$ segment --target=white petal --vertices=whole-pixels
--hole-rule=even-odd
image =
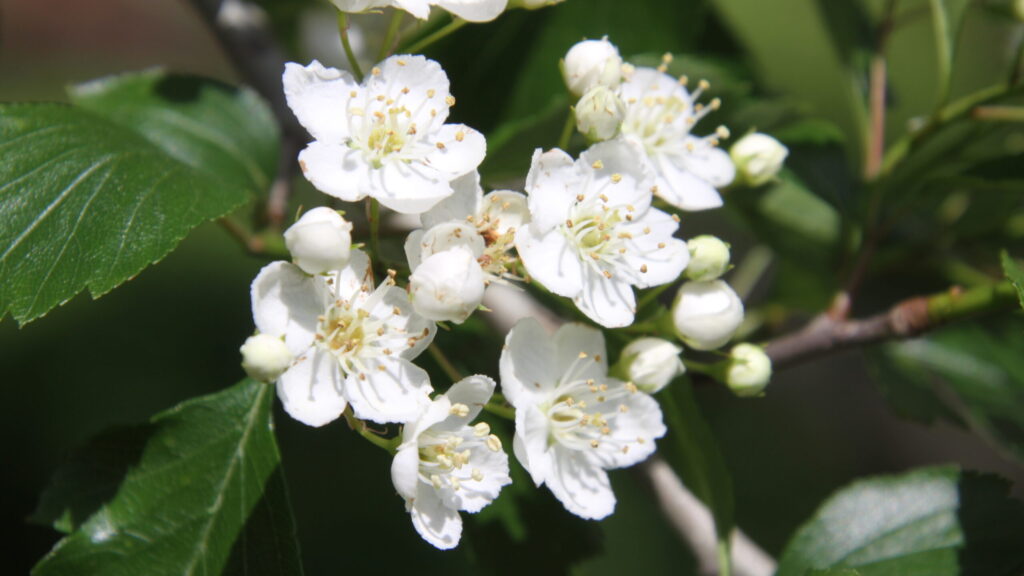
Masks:
[[[462,176],[476,170],[483,160],[486,154],[486,139],[480,132],[460,124],[443,125],[430,140],[436,147],[427,157],[425,161],[431,166],[440,172],[447,175],[449,180]]]
[[[450,83],[441,65],[420,55],[392,55],[374,68],[381,72],[369,74],[365,82],[369,93],[375,98],[381,94],[386,99],[394,99],[397,105],[404,106],[411,114],[410,118],[416,125],[419,133],[424,134],[432,132],[443,125],[449,113],[449,105],[446,100],[450,95]],[[423,16],[418,16],[425,19],[428,8],[423,0]],[[409,8],[402,6],[406,10],[413,12]]]
[[[395,6],[399,7],[419,19],[424,20],[429,17],[429,5],[427,0],[392,0]]]
[[[510,229],[519,229],[530,223],[530,217],[527,198],[524,194],[514,191],[498,190],[487,194],[482,200],[482,217],[494,226],[494,231],[498,234],[504,234]]]
[[[355,202],[364,198],[371,186],[373,171],[361,151],[350,148],[343,144],[313,141],[299,155],[299,163],[305,177],[320,191],[348,202]]]
[[[492,502],[499,494],[502,487],[511,483],[509,475],[508,455],[502,450],[495,452],[480,444],[471,453],[469,466],[474,470],[480,473],[479,480],[472,478],[472,472],[464,467],[459,475],[460,489],[456,491],[445,485],[440,492],[442,500],[447,507],[472,513],[478,512]]]
[[[501,389],[506,399],[519,411],[536,403],[535,394],[552,390],[558,375],[552,339],[535,319],[527,318],[518,322],[507,335],[500,359],[500,371]]]
[[[477,417],[485,404],[490,400],[496,386],[494,380],[484,375],[471,375],[452,385],[445,394],[452,404],[460,403],[465,405],[470,409],[466,416],[451,417],[451,422],[461,427],[466,425]]]
[[[569,244],[560,228],[553,228],[540,237],[532,224],[517,231],[515,241],[518,253],[530,276],[555,294],[572,298],[577,296],[583,288],[584,266],[577,253]]]
[[[656,184],[658,188],[657,195],[672,205],[683,210],[696,211],[718,208],[723,204],[720,194],[710,183],[680,168],[667,158],[659,157],[655,159],[657,173]]]
[[[709,146],[699,139],[691,137],[687,141],[696,141],[695,150],[684,156],[683,163],[689,172],[706,181],[714,187],[719,188],[726,186],[732,182],[735,176],[735,167],[728,153],[717,147]]]
[[[477,258],[483,255],[485,248],[485,242],[483,238],[477,231],[475,227],[464,220],[454,220],[439,224],[428,229],[422,237],[420,242],[421,258],[425,259],[432,255],[458,247],[465,247]]]
[[[413,442],[402,445],[397,452],[392,462],[391,475],[393,484],[400,495],[407,500],[415,497],[419,481],[419,449],[417,443]]]
[[[592,172],[596,180],[609,180],[616,174],[618,182],[601,188],[600,192],[608,196],[610,205],[631,205],[636,213],[642,213],[650,206],[652,179],[646,168],[645,156],[641,147],[633,141],[624,139],[616,139],[596,144],[582,154],[580,160],[584,170]],[[597,195],[598,191],[594,186],[592,193]]]
[[[550,431],[548,418],[533,404],[516,411],[516,429],[514,443],[514,451],[517,458],[530,475],[536,486],[542,485],[551,474],[553,463],[552,459],[554,453],[549,444]]]
[[[387,357],[362,360],[366,371],[348,375],[342,386],[344,394],[350,402],[357,417],[379,423],[408,422],[416,419],[431,402],[428,395],[432,390],[427,372],[402,358]]]
[[[604,337],[601,331],[579,323],[566,323],[559,328],[555,335],[555,345],[557,365],[553,374],[559,379],[574,367],[579,360],[586,360],[586,364],[592,365],[602,379],[607,374],[608,364]],[[586,358],[580,359],[581,352],[586,354]]]
[[[354,248],[350,254],[349,263],[331,276],[332,281],[330,288],[333,294],[344,299],[351,299],[355,296],[373,287],[372,276],[369,259],[365,252]]]
[[[370,178],[372,190],[371,195],[386,207],[402,214],[419,214],[428,210],[452,193],[452,189],[447,176],[421,161],[408,163],[396,161],[386,163],[382,169],[372,170]]]
[[[404,426],[403,431],[403,441],[402,446],[413,445],[417,445],[419,436],[424,432],[443,423],[451,417],[451,403],[446,396],[438,396],[420,415],[416,420],[411,421]]]
[[[683,98],[685,102],[690,102],[690,97],[685,87],[679,85],[677,79],[651,68],[640,67],[635,69],[631,77],[620,85],[620,97],[627,102],[633,99],[640,101],[646,96],[658,96],[667,97],[671,95],[677,95]]]
[[[341,392],[342,377],[336,360],[330,353],[315,348],[305,356],[301,358],[278,379],[277,392],[287,413],[297,420],[310,426],[319,427],[335,420],[341,415],[346,406],[346,401]]]
[[[438,548],[444,550],[453,548],[458,545],[462,530],[462,521],[457,511],[445,507],[440,499],[432,490],[421,484],[422,489],[412,503],[410,512],[414,527],[423,539]]]
[[[379,304],[370,311],[373,316],[384,320],[388,327],[388,333],[392,335],[392,340],[381,343],[381,347],[388,347],[398,352],[400,357],[409,360],[416,358],[432,341],[436,333],[436,324],[416,314],[405,290],[392,286],[383,288],[383,296]],[[414,341],[410,347],[410,339]],[[398,314],[393,313],[397,308]]]
[[[434,4],[465,20],[472,22],[487,22],[495,19],[504,11],[508,0],[434,0]]]
[[[614,277],[609,279],[591,268],[584,268],[583,288],[578,296],[573,299],[578,308],[598,324],[610,328],[622,327],[632,324],[636,309],[636,302],[632,287],[628,282]]]
[[[603,412],[615,416],[608,418],[610,431],[608,441],[602,442],[593,454],[604,469],[627,467],[644,460],[655,451],[655,439],[663,437],[666,431],[661,410],[658,403],[648,395],[641,392],[635,392],[609,400],[609,404]],[[608,386],[623,386],[621,382],[610,380]]]
[[[591,458],[584,453],[559,446],[555,446],[553,450],[552,467],[546,479],[546,483],[551,491],[563,504],[568,511],[586,519],[601,519],[608,516],[614,511],[616,500],[606,472]]]
[[[418,229],[413,231],[408,235],[404,244],[404,249],[409,266],[410,271],[414,271],[421,263],[423,258],[422,254],[423,250],[421,247],[423,237],[425,233],[425,229]]]
[[[305,274],[295,265],[284,262],[274,262],[264,267],[253,281],[251,287],[252,311],[256,327],[260,332],[274,336],[283,336],[290,352],[297,357],[306,351],[312,343],[318,324],[318,317],[324,310],[323,290],[318,286],[318,280]]]
[[[351,92],[358,89],[358,85],[349,73],[332,68],[326,68],[315,60],[305,68],[295,63],[287,63],[283,77],[284,90],[288,105],[292,109],[299,121],[313,136],[316,140],[328,143],[340,143],[349,137],[347,114],[347,107]]]
[[[483,193],[480,183],[479,172],[472,171],[451,181],[450,183],[454,193],[420,216],[423,228],[430,228],[444,222],[453,220],[464,221],[470,216],[474,216],[477,212]]]
[[[562,150],[555,149],[544,152],[537,148],[532,158],[531,167],[526,179],[525,188],[528,198],[532,225],[539,233],[546,233],[554,227],[563,224],[568,216],[570,208],[583,183],[571,157]]]
[[[689,253],[686,243],[672,236],[679,225],[672,217],[662,211],[652,208],[641,218],[623,227],[626,232],[632,235],[632,239],[627,241],[627,251],[624,257],[635,279],[631,282],[640,289],[676,281],[689,262]]]

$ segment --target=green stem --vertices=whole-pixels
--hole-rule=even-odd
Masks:
[[[927,307],[928,319],[932,325],[939,325],[984,313],[1005,309],[1012,309],[1018,304],[1017,293],[1010,281],[1005,281],[997,283],[976,287],[965,290],[952,290],[931,296],[927,298]]]
[[[947,103],[950,91],[952,69],[953,47],[950,43],[949,30],[949,23],[946,12],[943,6],[943,0],[929,0],[931,9],[936,47],[938,52],[938,71],[939,91],[937,108],[939,109]]]
[[[432,342],[428,348],[428,351],[431,356],[452,382],[459,382],[463,377],[460,372],[450,361],[439,347],[436,342]]]
[[[693,372],[709,376],[717,380],[723,379],[724,371],[727,362],[718,362],[713,364],[695,361],[687,358],[682,358],[688,372]]]
[[[378,58],[378,62],[382,61],[390,55],[394,46],[404,13],[400,10],[395,9],[386,32],[385,36]]]
[[[358,82],[362,82],[364,75],[353,50],[351,46],[348,31],[349,25],[347,13],[339,10],[337,20],[342,45],[352,71]]]
[[[374,445],[387,451],[392,455],[396,453],[397,448],[401,441],[401,436],[389,439],[381,436],[368,428],[367,424],[354,416],[351,406],[347,406],[343,414],[346,421],[350,427]]]
[[[576,122],[574,110],[571,106],[558,142],[558,148],[564,151],[568,149],[572,136],[576,129]]]
[[[418,54],[428,47],[458,30],[467,24],[467,21],[456,18],[453,21],[425,37],[415,42],[410,46],[403,48],[402,53]]]
[[[730,548],[728,540],[723,538],[719,537],[716,548],[718,560],[719,576],[731,576],[731,559]]]
[[[1012,106],[979,106],[971,110],[971,118],[980,121],[1005,122],[1024,122],[1024,107]]]
[[[484,410],[501,418],[514,421],[515,419],[515,409],[508,406],[496,403],[492,400],[483,406]]]

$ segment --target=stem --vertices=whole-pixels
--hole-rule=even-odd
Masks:
[[[558,142],[558,148],[564,151],[568,148],[569,145],[576,128],[576,123],[574,110],[571,106],[564,126]]]
[[[933,20],[936,46],[939,54],[938,63],[939,96],[937,106],[937,110],[946,104],[949,96],[951,83],[953,48],[950,43],[949,32],[949,23],[946,12],[943,8],[943,0],[929,0]]]
[[[354,416],[350,404],[343,413],[344,418],[350,427],[374,445],[387,451],[392,455],[396,453],[397,447],[401,440],[400,435],[390,439],[385,438],[368,428],[367,424]]]
[[[868,141],[868,148],[865,160],[864,175],[866,180],[872,181],[880,174],[885,146],[885,116],[886,112],[885,101],[887,80],[886,49],[893,27],[896,0],[889,0],[886,7],[885,15],[879,26],[874,53],[871,60],[870,73],[869,111],[870,127]]]
[[[393,50],[397,41],[397,37],[401,24],[403,13],[401,10],[395,10],[389,23],[381,49],[378,57],[378,61],[382,61],[394,52]]]
[[[483,406],[483,410],[507,420],[515,421],[515,410],[508,406],[497,404],[492,401]]]
[[[413,54],[421,52],[428,47],[458,30],[467,24],[467,21],[457,18],[448,24],[425,37],[415,42],[410,46],[403,48],[403,53],[409,53]]]
[[[716,547],[719,571],[719,576],[731,576],[731,567],[730,548],[728,540],[719,538]]]
[[[980,106],[971,110],[970,115],[971,119],[982,121],[1005,122],[1024,122],[1024,107],[1010,106]]]
[[[348,31],[349,25],[347,12],[339,10],[337,19],[341,42],[350,66],[357,81],[361,83],[364,77],[363,72],[359,64],[355,54],[351,46]]]
[[[459,382],[463,377],[460,372],[450,361],[439,347],[436,342],[432,342],[428,347],[428,351],[431,356],[452,382]]]

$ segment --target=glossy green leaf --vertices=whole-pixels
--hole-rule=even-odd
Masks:
[[[104,574],[109,575],[236,574],[287,575],[302,573],[296,540],[271,418],[274,388],[254,381],[244,381],[225,391],[185,402],[154,417],[148,425],[134,429],[133,434],[108,436],[97,446],[85,453],[108,455],[95,465],[116,468],[125,472],[113,496],[83,521],[74,514],[90,511],[89,491],[107,491],[113,479],[109,475],[98,483],[80,459],[57,474],[58,480],[43,498],[49,513],[65,508],[63,516],[76,530],[59,542],[33,570],[35,576]]]
[[[798,576],[822,573],[811,570],[851,569],[864,576],[957,576],[962,575],[1015,576],[1024,568],[1024,549],[1019,545],[1024,539],[1024,504],[1008,497],[1008,484],[1001,479],[964,472],[954,467],[935,467],[896,476],[883,476],[856,482],[834,494],[797,532],[787,546],[780,561],[777,576]],[[842,574],[831,570],[826,574]]]
[[[201,78],[169,74],[155,69],[137,73],[106,77],[69,88],[69,96],[76,106],[93,112],[139,133],[171,156],[194,168],[201,170],[231,185],[249,189],[255,195],[268,189],[276,171],[279,137],[277,124],[269,108],[254,91],[247,88],[238,88]]]
[[[1024,269],[1012,259],[1006,251],[1001,252],[1001,263],[1005,275],[1011,282],[1017,291],[1021,307],[1024,308]]]

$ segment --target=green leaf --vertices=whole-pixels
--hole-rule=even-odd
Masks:
[[[1001,259],[1002,267],[1005,275],[1011,282],[1017,291],[1019,300],[1023,309],[1024,307],[1024,271],[1009,255],[1006,251],[1001,251]]]
[[[115,467],[126,472],[114,496],[79,524],[77,505],[89,500],[77,494],[108,489],[110,477],[96,483],[80,460],[57,474],[58,480],[43,498],[51,513],[66,502],[66,518],[74,519],[75,531],[58,543],[35,567],[33,575],[242,574],[288,575],[301,573],[296,539],[271,418],[274,394],[273,387],[250,380],[222,392],[188,401],[154,417],[147,426],[134,429],[134,437],[122,435],[108,436],[91,452],[117,453],[128,458]],[[109,458],[95,463],[101,467],[117,459]]]
[[[1014,576],[1024,569],[1024,549],[1018,545],[1024,540],[1024,504],[1008,497],[1009,484],[998,478],[962,472],[957,467],[935,467],[896,476],[883,476],[855,482],[829,498],[797,532],[786,547],[779,565],[777,576],[820,574],[813,569],[853,569],[865,576],[895,575],[912,576],[970,575]]]
[[[734,526],[734,505],[732,479],[710,427],[704,418],[694,396],[692,386],[687,379],[673,383],[660,394],[669,428],[668,440],[673,443],[676,449],[668,453],[668,458],[686,486],[711,509],[719,540],[728,540]]]
[[[278,160],[279,130],[271,111],[255,92],[247,88],[236,88],[208,79],[170,74],[155,69],[137,73],[106,77],[69,88],[69,96],[76,106],[91,111],[140,134],[169,155],[196,169],[202,170],[231,185],[248,189],[256,195],[268,189],[275,174]]]
[[[943,105],[949,94],[953,63],[955,58],[956,45],[965,12],[970,4],[969,0],[929,0],[935,41],[940,100],[939,105]]]

